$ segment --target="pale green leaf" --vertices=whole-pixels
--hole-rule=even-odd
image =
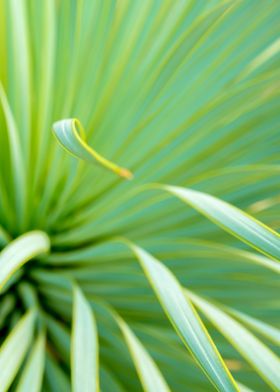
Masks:
[[[237,383],[240,390],[240,392],[254,392],[254,391],[243,384],[239,382]]]
[[[236,349],[255,369],[264,380],[275,390],[279,390],[280,382],[280,360],[274,353],[242,325],[216,306],[196,295],[186,290],[186,295],[206,316],[213,324],[229,341]]]
[[[251,61],[245,69],[240,76],[241,77],[239,78],[248,76],[249,74],[253,72],[264,64],[279,53],[280,51],[280,38],[278,38],[267,47]]]
[[[82,126],[80,122],[76,119],[65,119],[55,123],[53,126],[54,132],[60,144],[70,153],[74,156],[92,163],[101,165],[102,166],[122,177],[128,179],[132,179],[132,173],[126,169],[119,166],[108,160],[103,157],[89,146],[86,142],[86,136]]]
[[[172,186],[162,186],[162,188],[173,194],[197,210],[215,223],[261,252],[277,260],[280,260],[280,235],[265,225],[239,209],[219,199],[208,194],[193,190]]]
[[[73,323],[71,341],[71,361],[72,383],[72,388],[73,392],[90,392],[99,391],[99,369],[97,328],[92,310],[89,304],[79,288],[75,287],[74,292]]]
[[[24,264],[32,258],[37,256],[48,251],[50,247],[50,241],[48,237],[44,232],[38,231],[32,231],[22,235],[10,243],[4,248],[0,254],[0,290],[12,275]]]
[[[8,336],[2,345],[0,349],[0,392],[4,392],[8,391],[10,386],[14,379],[21,365],[31,341],[33,333],[34,324],[35,318],[35,311],[30,311],[21,318],[12,331]]]
[[[7,128],[7,132],[9,141],[9,145],[11,160],[11,164],[12,168],[11,175],[13,182],[14,191],[15,207],[17,213],[17,217],[19,225],[22,226],[24,222],[25,215],[26,195],[26,174],[24,168],[24,161],[22,149],[20,143],[19,134],[16,122],[5,91],[1,83],[0,84],[0,102],[1,102],[6,120]]]
[[[130,243],[128,243],[131,248],[137,257],[159,300],[163,308],[179,336],[215,387],[220,391],[234,391],[238,390],[237,386],[228,370],[215,346],[192,305],[185,297],[182,289],[179,283],[172,273],[165,266],[144,250]]]
[[[234,309],[226,307],[227,312],[228,312],[245,324],[249,327],[265,337],[275,344],[279,346],[280,346],[280,329],[278,329],[262,321]]]
[[[42,382],[44,369],[45,353],[45,336],[42,332],[37,338],[35,342],[31,352],[29,355],[28,360],[25,366],[18,385],[16,391],[17,392],[40,392],[42,387]]]
[[[148,392],[170,392],[170,390],[160,371],[155,363],[151,357],[142,344],[129,327],[120,317],[117,317],[117,321],[124,336],[126,341],[134,363],[140,379],[144,390]]]
[[[23,148],[24,155],[26,162],[29,158],[30,148],[31,128],[30,123],[31,117],[32,91],[31,80],[32,66],[29,34],[29,30],[27,8],[27,2],[22,0],[12,0],[8,2],[9,10],[9,22],[13,27],[13,34],[11,34],[11,39],[9,47],[10,54],[13,61],[10,61],[9,66],[12,77],[10,81],[11,100],[17,121],[20,122],[20,130],[18,133],[21,139],[21,144]],[[22,61],[17,61],[19,57]]]

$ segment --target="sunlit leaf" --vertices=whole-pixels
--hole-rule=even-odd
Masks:
[[[274,390],[278,390],[280,383],[280,360],[274,353],[243,326],[220,309],[196,295],[192,294],[187,291],[186,296],[190,298],[195,305],[204,313],[215,326],[233,345],[248,361],[256,370],[268,383]]]
[[[137,257],[159,300],[163,308],[178,334],[184,343],[216,388],[223,391],[234,391],[238,390],[236,385],[205,328],[196,312],[189,301],[185,297],[182,289],[178,281],[166,267],[147,252],[135,245],[129,243],[129,245]]]
[[[30,311],[25,315],[24,315],[16,325],[12,331],[8,336],[2,345],[0,349],[0,391],[4,392],[8,391],[10,386],[14,379],[21,365],[32,339],[35,317],[34,311]]]
[[[73,324],[71,348],[71,360],[72,382],[72,387],[74,392],[88,392],[99,391],[98,346],[97,330],[93,313],[87,301],[79,288],[75,287],[74,292]]]
[[[188,204],[189,204],[211,220],[226,230],[263,253],[280,261],[280,235],[271,229],[244,212],[233,206],[223,201],[208,194],[189,189],[179,188],[181,187],[163,186],[163,188],[181,199]]]
[[[280,346],[280,329],[278,329],[272,326],[267,324],[260,320],[243,313],[227,307],[227,311],[231,314],[236,318],[253,330],[257,332],[265,337],[275,344],[279,346]]]
[[[33,231],[22,235],[13,241],[8,245],[4,249],[0,254],[0,290],[8,280],[21,266],[32,258],[49,251],[50,247],[50,241],[48,237],[44,232],[38,231]]]

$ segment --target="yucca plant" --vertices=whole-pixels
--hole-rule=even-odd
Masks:
[[[280,244],[279,228],[280,78],[280,1],[228,0],[0,0],[1,55],[0,70],[0,144],[1,148],[0,173],[0,391],[93,392],[149,391],[258,391],[280,390],[279,272]]]

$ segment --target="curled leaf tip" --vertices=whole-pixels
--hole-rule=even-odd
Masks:
[[[91,148],[86,141],[86,135],[82,126],[82,125],[78,119],[64,119],[54,123],[53,128],[54,133],[58,141],[62,146],[66,150],[72,155],[78,158],[82,159],[86,161],[94,164],[98,164],[103,167],[126,179],[132,179],[133,175],[127,168],[123,168],[108,160]]]
[[[134,177],[133,173],[129,171],[129,170],[125,168],[121,168],[119,175],[124,178],[130,180],[132,180]]]

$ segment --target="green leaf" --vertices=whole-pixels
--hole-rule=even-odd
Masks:
[[[99,391],[98,347],[98,342],[96,324],[91,307],[78,287],[74,287],[73,323],[71,341],[71,361],[72,383],[73,392],[90,392]]]
[[[11,240],[10,237],[6,232],[0,225],[0,247],[7,245],[7,243]]]
[[[114,243],[107,247],[106,243],[119,234],[133,238],[171,270],[181,283],[235,309],[240,309],[270,325],[279,324],[279,278],[273,271],[279,272],[280,263],[258,252],[244,252],[244,246],[196,211],[161,191],[138,192],[141,185],[156,182],[190,187],[217,196],[243,209],[276,231],[280,230],[279,176],[280,68],[279,35],[280,1],[191,0],[181,1],[120,1],[2,0],[0,4],[0,79],[3,85],[0,114],[0,225],[15,238],[28,230],[41,229],[50,235],[53,252],[50,259],[36,258],[11,276],[0,299],[1,344],[26,308],[43,307],[52,321],[46,324],[48,336],[46,375],[41,389],[45,392],[71,391],[70,340],[69,320],[72,316],[72,280],[77,281],[94,311],[102,344],[100,368],[107,369],[100,375],[102,392],[141,391],[140,382],[120,331],[113,318],[98,309],[98,300],[117,309],[158,365],[172,391],[208,391],[214,389],[174,332],[137,262],[132,262],[130,251],[120,253]],[[85,125],[86,141],[75,127],[81,140],[111,160],[133,170],[136,181],[122,181],[110,172],[100,169],[95,155],[87,155],[92,165],[70,156],[60,147],[51,131],[53,120],[76,117]],[[232,374],[258,392],[265,390],[262,379],[242,360],[241,369]],[[215,327],[210,326],[218,348],[229,359],[235,357],[234,350]],[[254,325],[232,316],[253,331]],[[3,242],[0,234],[0,250],[10,242]],[[14,391],[18,377],[8,389]],[[23,284],[29,284],[35,295]],[[271,329],[265,337],[272,336]]]
[[[245,324],[249,327],[254,330],[268,339],[273,343],[279,346],[280,346],[280,329],[278,329],[262,321],[234,309],[226,307],[226,311]]]
[[[142,344],[122,318],[116,316],[116,319],[123,334],[127,343],[130,352],[138,374],[142,384],[144,390],[148,392],[169,392],[170,390],[160,371],[155,363],[151,357]]]
[[[239,209],[217,198],[202,192],[173,186],[162,186],[161,188],[169,192],[178,197],[204,215],[212,221],[227,231],[261,252],[277,260],[280,260],[280,235],[265,225]]]
[[[11,76],[9,89],[11,94],[11,101],[15,112],[15,116],[21,128],[18,134],[21,138],[21,142],[26,160],[29,159],[31,131],[32,127],[30,126],[31,120],[32,87],[31,84],[32,64],[31,57],[31,43],[29,37],[29,24],[27,10],[27,3],[23,1],[12,0],[8,2],[9,14],[9,23],[13,25],[13,34],[11,34],[9,45],[9,52],[11,61],[9,63],[9,69]],[[21,57],[21,62],[16,60]]]
[[[172,273],[161,263],[147,252],[129,242],[127,243],[135,254],[139,261],[164,310],[176,331],[184,343],[214,386],[220,391],[237,391],[238,388],[222,359],[213,342],[198,315],[192,306],[191,302],[186,299],[179,283]]]
[[[262,378],[275,390],[279,390],[280,382],[280,359],[266,346],[242,325],[235,320],[216,306],[196,295],[186,290],[186,295],[205,315],[213,324],[229,341],[236,349],[255,369]]]
[[[16,392],[40,392],[42,387],[42,382],[44,369],[45,353],[45,334],[41,333],[37,338],[35,342],[24,369],[17,387]]]
[[[32,258],[45,252],[49,251],[50,247],[50,241],[48,237],[44,232],[38,231],[32,231],[22,235],[13,241],[8,245],[4,248],[0,254],[0,291],[11,276],[24,264]]]
[[[240,390],[240,392],[254,392],[253,390],[244,385],[239,382],[237,383]]]
[[[0,308],[0,330],[1,330],[5,322],[6,317],[12,312],[15,307],[16,301],[15,296],[11,295],[13,294],[8,294],[3,297],[3,299],[1,299]]]
[[[35,317],[35,311],[28,311],[19,321],[3,343],[0,349],[0,392],[4,392],[8,391],[10,386],[14,379],[24,358],[31,341],[33,333]]]
[[[255,58],[251,61],[240,75],[239,78],[244,77],[245,77],[256,70],[273,57],[277,55],[280,51],[280,38],[278,38],[267,47]]]
[[[44,314],[44,321],[46,324],[48,332],[48,336],[54,345],[56,349],[60,354],[63,357],[63,361],[69,365],[70,363],[71,350],[70,333],[66,328],[64,324],[52,317],[48,314]]]
[[[104,365],[100,367],[101,381],[101,390],[111,392],[125,392],[125,390],[123,387],[116,378],[115,376],[115,372],[111,371],[109,371]]]
[[[76,119],[65,119],[55,123],[53,126],[54,133],[62,147],[67,151],[76,157],[82,159],[91,163],[98,164],[104,167],[118,175],[127,179],[132,179],[132,173],[126,169],[119,166],[109,161],[103,157],[90,147],[86,142],[86,136],[82,126],[80,122]]]
[[[70,380],[61,367],[58,362],[56,362],[47,351],[46,356],[46,380],[52,392],[67,392],[71,391]]]
[[[6,119],[10,153],[11,159],[11,167],[12,165],[11,176],[13,182],[15,209],[17,213],[17,218],[20,228],[23,227],[25,217],[26,193],[26,174],[24,170],[24,160],[20,142],[19,134],[16,122],[11,108],[7,97],[4,88],[0,82],[0,101],[2,105],[4,113]]]

